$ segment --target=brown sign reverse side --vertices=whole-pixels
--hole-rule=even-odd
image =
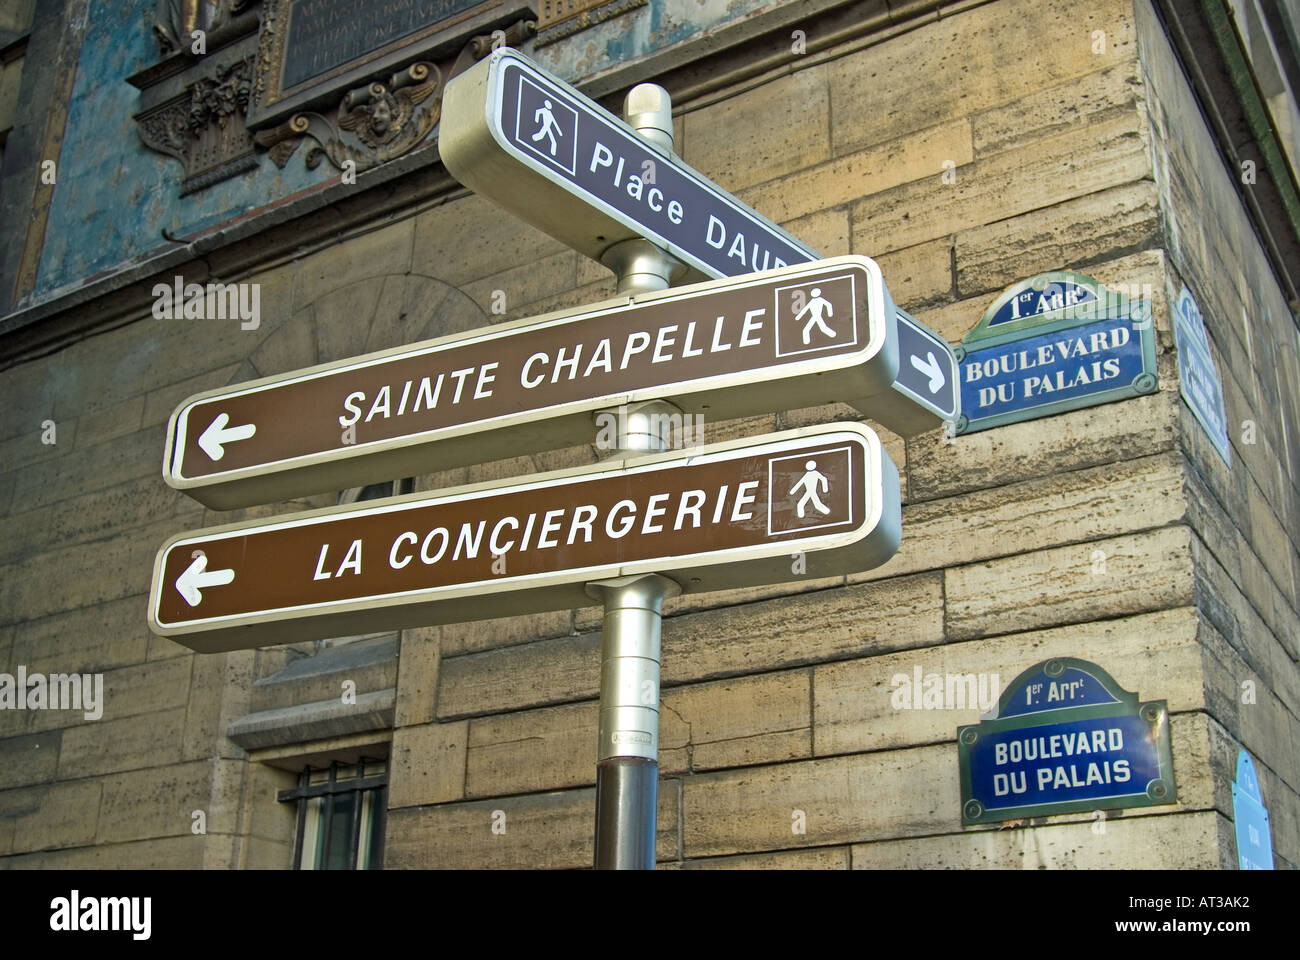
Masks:
[[[867,569],[885,561],[897,548],[900,524],[897,472],[871,429],[857,424],[839,424],[708,447],[699,456],[661,455],[516,481],[388,500],[183,535],[163,546],[155,565],[150,606],[151,629],[203,652],[422,624],[462,621],[590,604],[583,583],[652,570],[671,577],[691,592]]]
[[[715,419],[796,406],[857,398],[889,389],[899,365],[888,321],[894,313],[877,266],[865,257],[847,258],[687,287],[401,348],[199,395],[183,403],[172,418],[164,469],[167,482],[212,507],[228,508],[590,441],[593,410],[639,399],[670,399],[686,412],[706,410]]]

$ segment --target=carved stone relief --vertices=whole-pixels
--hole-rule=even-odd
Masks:
[[[149,25],[161,51],[161,60],[127,79],[141,90],[141,109],[135,116],[140,139],[149,148],[177,159],[184,167],[181,196],[258,167],[262,150],[283,169],[305,138],[314,142],[303,159],[312,170],[324,159],[345,172],[358,173],[410,152],[427,138],[439,121],[443,79],[466,61],[486,56],[495,35],[516,46],[535,34],[535,21],[517,15],[530,12],[527,0],[441,0],[430,9],[446,10],[446,17],[420,21],[412,0],[396,0],[415,31],[371,52],[353,56],[351,44],[367,51],[374,10],[347,7],[345,0],[158,0]],[[349,9],[355,14],[329,48],[310,55],[338,59],[340,67],[291,88],[280,89],[288,69],[310,73],[302,65],[306,41],[327,17]],[[296,45],[285,43],[291,10],[298,28]],[[205,49],[196,53],[189,38],[201,30]],[[354,76],[353,86],[339,85]],[[420,48],[434,56],[419,57]]]
[[[332,113],[302,112],[277,127],[257,133],[253,139],[258,145],[269,149],[272,160],[283,169],[305,136],[317,143],[305,156],[306,167],[313,170],[325,156],[336,167],[343,170],[350,161],[353,172],[360,172],[408,152],[426,136],[439,121],[441,102],[441,73],[433,63],[420,62],[391,77],[386,83],[376,81],[346,94]]]
[[[189,83],[181,93],[137,115],[139,136],[149,148],[175,157],[184,165],[185,175],[179,192],[182,196],[258,166],[252,139],[242,120],[247,108],[253,68],[252,57],[245,57],[223,66],[215,66]]]

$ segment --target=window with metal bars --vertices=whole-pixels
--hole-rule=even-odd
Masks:
[[[294,869],[381,869],[383,860],[387,783],[387,760],[377,758],[362,758],[357,764],[334,762],[323,768],[308,767],[301,773],[298,787],[278,793],[279,801],[298,803],[297,834]]]

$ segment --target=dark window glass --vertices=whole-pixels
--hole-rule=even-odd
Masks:
[[[279,799],[284,802],[296,802],[298,806],[298,828],[295,861],[296,869],[381,869],[383,857],[387,778],[386,760],[371,758],[356,764],[331,763],[328,767],[307,767],[300,776],[298,788],[280,792]]]

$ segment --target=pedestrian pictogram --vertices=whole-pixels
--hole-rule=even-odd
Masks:
[[[558,150],[558,143],[556,137],[557,132],[563,135],[554,117],[551,99],[545,99],[543,106],[535,111],[535,120],[541,126],[531,138],[535,142],[539,141],[545,137],[549,137],[550,145],[549,151],[553,157]]]
[[[805,466],[807,471],[801,479],[790,490],[791,495],[797,494],[802,489],[803,493],[796,507],[796,511],[799,518],[804,518],[806,507],[810,504],[820,513],[824,515],[831,513],[830,508],[825,505],[818,496],[818,492],[829,492],[829,481],[827,477],[817,470],[817,461],[808,459]]]
[[[811,291],[811,298],[801,312],[796,315],[796,320],[802,319],[805,313],[810,316],[802,331],[802,342],[806,345],[811,344],[811,334],[814,329],[820,330],[825,337],[835,338],[835,331],[826,324],[826,317],[833,316],[833,304],[821,295],[821,289],[815,286]]]

